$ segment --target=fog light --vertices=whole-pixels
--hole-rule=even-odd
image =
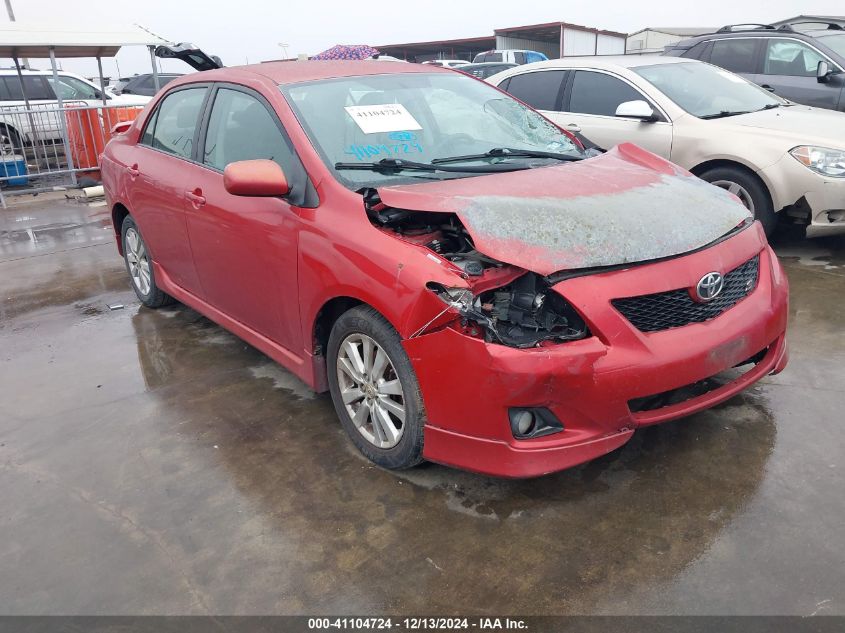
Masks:
[[[558,432],[564,429],[563,425],[551,411],[544,407],[520,407],[509,409],[509,417],[511,430],[514,437],[520,439],[536,438]]]
[[[528,435],[534,424],[534,415],[529,411],[524,410],[517,413],[515,422],[516,430],[519,435]]]

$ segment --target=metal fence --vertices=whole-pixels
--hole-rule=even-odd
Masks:
[[[133,120],[141,110],[142,106],[91,105],[85,102],[63,102],[60,107],[56,102],[23,106],[0,106],[0,202],[5,207],[5,196],[23,193],[31,193],[77,186],[87,179],[92,184],[99,180],[99,157],[112,134],[113,127],[118,123]]]

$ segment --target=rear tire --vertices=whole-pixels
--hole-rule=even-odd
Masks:
[[[377,465],[390,469],[405,469],[418,465],[422,460],[425,414],[419,386],[409,359],[402,346],[399,335],[386,319],[373,309],[365,306],[358,306],[341,315],[331,330],[327,351],[327,367],[330,391],[337,414],[349,437],[362,454]]]
[[[760,221],[767,236],[771,235],[776,228],[778,219],[773,207],[770,195],[765,185],[756,175],[741,169],[733,167],[716,167],[703,172],[698,176],[707,182],[724,189],[737,196],[753,214],[755,219]]]
[[[156,284],[153,262],[139,229],[131,216],[126,216],[122,224],[121,233],[125,265],[130,277],[132,287],[141,303],[150,308],[158,308],[174,303],[174,299],[162,291]]]
[[[0,152],[4,155],[12,155],[19,154],[25,156],[25,154],[22,140],[18,132],[14,129],[4,124],[0,123]]]

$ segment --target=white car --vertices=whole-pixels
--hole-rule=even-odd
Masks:
[[[22,70],[23,89],[27,95],[31,111],[27,113],[21,81],[15,69],[0,69],[0,135],[4,148],[20,148],[27,142],[54,140],[61,138],[61,126],[56,110],[58,91],[64,103],[82,103],[93,106],[102,106],[102,90],[90,81],[72,73],[59,71],[57,83],[51,71]],[[114,95],[106,90],[106,102],[111,105],[145,105],[151,97],[135,95]]]
[[[845,233],[845,113],[798,105],[782,99],[739,76],[709,64],[690,59],[658,56],[622,56],[561,59],[519,67],[494,75],[486,80],[539,110],[564,129],[580,133],[605,150],[627,140],[676,163],[709,182],[735,193],[769,232],[775,227],[778,212],[786,212],[792,219],[807,224],[807,236]]]
[[[470,62],[465,60],[451,59],[439,59],[437,60],[426,61],[422,63],[428,65],[433,65],[448,68],[458,68],[462,66],[470,65]]]

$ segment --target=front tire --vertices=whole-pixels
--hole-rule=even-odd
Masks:
[[[151,257],[139,229],[130,215],[124,219],[121,229],[121,234],[125,264],[130,277],[131,283],[136,295],[143,305],[152,308],[157,308],[173,303],[174,299],[165,293],[157,286]]]
[[[409,359],[394,328],[377,312],[370,307],[359,306],[343,314],[335,323],[330,334],[327,353],[327,365],[330,391],[337,414],[349,437],[363,455],[378,465],[390,469],[407,469],[422,462],[425,415],[419,386]]]
[[[761,221],[767,237],[773,233],[777,225],[777,217],[769,193],[764,184],[758,177],[751,173],[734,167],[716,167],[705,171],[700,174],[700,178],[737,196],[753,215],[755,219]]]

